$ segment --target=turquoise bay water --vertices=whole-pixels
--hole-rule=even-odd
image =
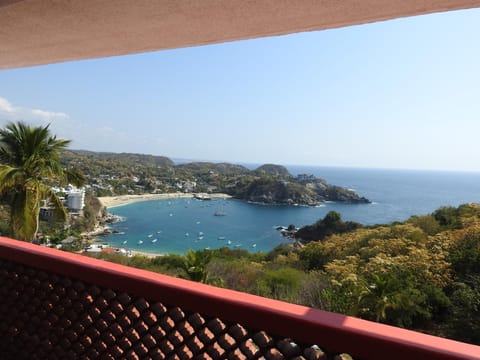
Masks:
[[[184,253],[189,249],[218,248],[224,246],[252,251],[268,251],[280,243],[288,241],[275,230],[276,226],[293,224],[300,226],[310,224],[325,216],[327,212],[333,210],[339,212],[345,220],[352,220],[367,224],[387,223],[405,220],[412,215],[430,213],[440,206],[449,205],[456,206],[463,203],[480,201],[480,173],[385,170],[334,168],[300,167],[290,166],[289,170],[294,174],[306,172],[324,178],[330,183],[354,189],[361,195],[370,199],[374,203],[356,205],[333,203],[327,203],[319,207],[268,206],[245,203],[237,200],[213,199],[209,201],[203,201],[191,199],[173,199],[141,202],[109,209],[111,213],[124,217],[125,221],[113,224],[112,228],[122,233],[103,238],[112,246],[123,247],[133,250],[156,253]],[[224,212],[226,216],[214,216],[217,211]]]

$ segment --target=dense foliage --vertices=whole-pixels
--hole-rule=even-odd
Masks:
[[[134,266],[259,295],[356,316],[367,319],[473,343],[480,344],[480,205],[470,204],[455,208],[446,206],[427,216],[415,216],[405,222],[367,227],[346,226],[338,214],[332,212],[313,226],[319,230],[319,239],[313,239],[302,247],[279,246],[267,254],[228,249],[192,251],[184,256],[174,255],[151,258],[136,256],[130,258],[117,255],[102,255],[112,260]]]

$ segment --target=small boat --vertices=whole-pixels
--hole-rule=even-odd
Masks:
[[[156,239],[154,239],[150,242],[155,243],[159,240],[155,238]]]
[[[227,243],[227,244],[231,245],[229,244],[232,244],[232,241],[228,240]]]
[[[148,237],[149,238],[153,237],[153,234],[149,234]]]
[[[254,249],[257,245],[258,244],[253,244],[252,246]]]
[[[198,236],[202,236],[205,234],[203,232],[199,232],[198,235]]]
[[[216,211],[214,214],[214,216],[226,216],[226,213],[221,211]]]
[[[194,198],[198,200],[211,200],[211,196],[210,198],[207,194],[194,194]]]
[[[173,215],[173,213],[170,213],[169,216],[172,217]]]
[[[204,235],[200,236],[199,235],[198,240],[201,240],[205,237],[203,236]]]
[[[199,223],[200,225],[200,221],[196,221],[197,226]]]
[[[188,231],[186,234],[185,232],[185,236],[188,237],[189,235]]]
[[[143,243],[142,239],[141,241],[140,239],[138,242],[138,245],[142,245]]]
[[[128,240],[126,240],[124,241],[123,242],[124,245],[127,244]]]
[[[158,234],[162,233],[162,230],[158,230],[157,233]]]
[[[218,240],[224,240],[227,238],[224,236],[220,236],[219,235]]]

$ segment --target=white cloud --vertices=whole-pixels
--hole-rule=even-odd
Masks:
[[[2,97],[0,97],[0,111],[6,112],[9,113],[15,113],[16,111],[16,110],[8,100]]]
[[[55,112],[38,109],[33,109],[31,110],[30,110],[33,115],[43,119],[47,121],[51,121],[57,119],[66,119],[70,117],[65,113],[61,112]]]
[[[60,138],[71,139],[72,143],[70,147],[76,149],[84,149],[98,151],[137,152],[139,144],[150,145],[147,149],[141,151],[157,151],[158,147],[164,145],[165,139],[154,139],[144,134],[140,135],[126,131],[121,131],[115,128],[98,124],[93,124],[87,119],[75,119],[65,112],[52,111],[43,109],[36,109],[25,107],[16,106],[6,99],[0,96],[0,128],[9,122],[22,121],[33,126],[44,126],[50,123],[50,130]]]
[[[51,124],[50,129],[60,137],[71,138],[71,135],[75,133],[76,124],[71,120],[69,115],[63,112],[58,112],[40,109],[35,109],[13,105],[10,101],[0,96],[0,126],[4,125],[9,122],[14,122],[21,121],[34,126],[44,126],[47,124]]]
[[[13,121],[19,121],[19,120],[36,125],[42,125],[46,122],[51,123],[51,122],[62,121],[69,119],[69,115],[63,112],[56,112],[47,110],[37,109],[32,109],[24,107],[15,106],[8,100],[6,98],[0,97],[0,120]]]

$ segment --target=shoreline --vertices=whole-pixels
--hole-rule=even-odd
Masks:
[[[164,256],[167,254],[159,253],[151,253],[142,251],[134,250],[127,249],[128,252],[129,250],[132,256],[137,256],[135,255],[143,256],[149,258],[154,258]]]
[[[121,206],[143,201],[156,200],[166,199],[185,198],[193,198],[197,193],[164,193],[160,194],[152,194],[130,195],[109,196],[103,197],[98,197],[99,200],[104,207],[109,208]],[[226,194],[220,193],[213,193],[208,195],[209,197],[214,198],[227,199],[232,197]]]

